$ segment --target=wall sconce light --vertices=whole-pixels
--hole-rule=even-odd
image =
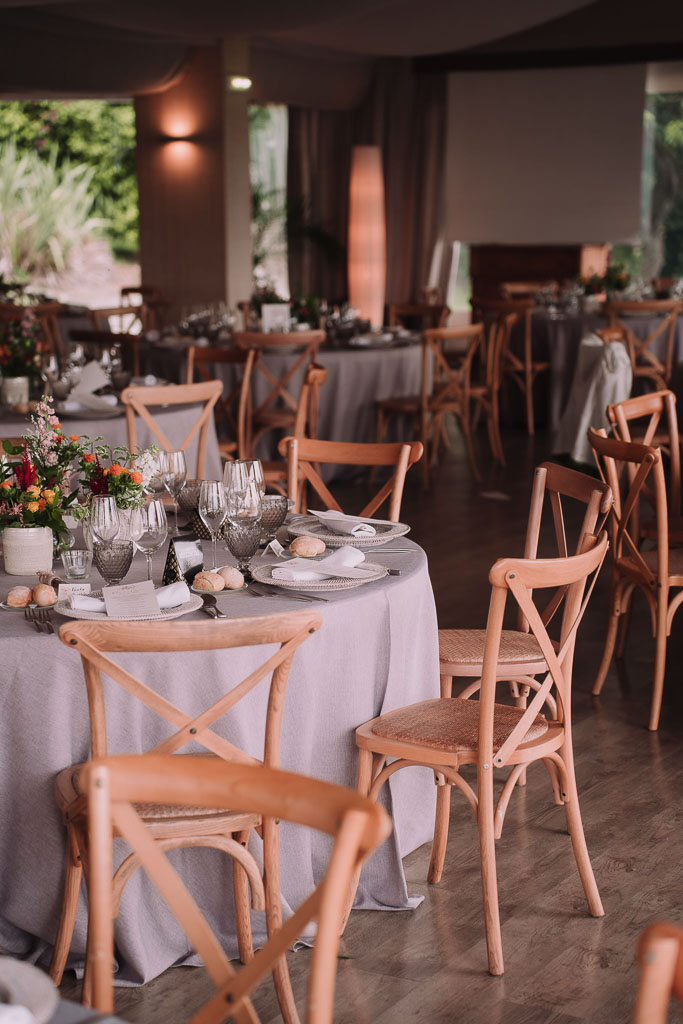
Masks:
[[[227,76],[228,90],[235,92],[244,92],[250,90],[252,86],[252,79],[245,75],[232,74]]]
[[[386,280],[386,235],[384,182],[380,147],[374,146],[355,146],[352,152],[349,199],[348,268],[349,301],[351,306],[359,310],[361,316],[370,320],[373,326],[380,326],[383,322]]]

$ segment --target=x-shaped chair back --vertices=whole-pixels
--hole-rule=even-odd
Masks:
[[[681,302],[672,300],[649,300],[647,301],[622,301],[609,303],[606,308],[610,327],[618,327],[623,330],[629,352],[634,376],[644,376],[652,378],[658,387],[664,389],[668,387],[671,381],[673,366],[673,355],[677,317],[681,307]],[[642,315],[648,313],[659,320],[656,326],[644,339],[639,338],[632,328],[622,318],[629,315]],[[652,353],[652,344],[666,332],[664,361]]]
[[[144,331],[161,328],[164,324],[166,312],[170,304],[157,287],[141,285],[142,286],[126,286],[121,288],[121,307],[133,306],[139,308]],[[132,300],[139,296],[139,303]]]
[[[121,305],[123,306],[95,309],[90,309],[90,316],[94,329],[98,331],[109,331],[113,333],[130,334],[143,334],[148,328],[145,319],[145,307],[137,305]]]
[[[589,600],[608,547],[607,533],[603,531],[599,536],[584,534],[579,554],[557,559],[504,559],[497,562],[490,571],[489,580],[492,586],[481,680],[478,757],[480,769],[492,764],[498,767],[508,764],[546,703],[551,709],[554,721],[562,723],[566,734],[571,734],[571,689],[573,658],[576,634]],[[512,596],[537,641],[549,670],[520,718],[494,753],[493,741],[496,688],[501,637],[508,594]],[[530,595],[551,588],[562,595],[559,603],[553,596],[544,610],[540,612]],[[551,639],[548,630],[549,621],[563,603],[558,648]],[[593,578],[587,589],[587,580],[592,574]]]
[[[656,446],[665,451],[669,459],[669,512],[675,516],[680,515],[681,507],[680,443],[676,407],[676,397],[673,392],[665,390],[634,397],[607,407],[607,415],[618,439],[629,442],[634,441],[649,446]],[[655,503],[654,495],[648,484],[644,482],[642,494],[653,508]],[[632,436],[631,426],[636,420],[636,438]]]
[[[421,405],[424,412],[436,413],[447,409],[454,404],[464,407],[469,392],[475,360],[481,353],[484,331],[482,323],[460,328],[437,328],[423,331],[423,343],[421,385]],[[430,395],[428,387],[428,368],[430,356],[432,361],[433,382]]]
[[[241,373],[237,382],[229,394],[221,394],[215,408],[216,419],[220,413],[228,424],[230,431],[236,442],[237,459],[246,459],[250,450],[251,392],[251,379],[254,366],[259,362],[260,350],[216,347],[205,348],[189,345],[186,356],[186,384],[193,384],[195,375],[205,382],[215,380],[215,364],[241,367]]]
[[[288,495],[297,511],[301,511],[302,480],[307,481],[329,510],[343,511],[318,472],[318,464],[394,467],[394,471],[388,480],[359,514],[363,517],[371,517],[389,498],[389,520],[396,523],[399,519],[401,502],[406,473],[410,467],[422,457],[423,447],[420,442],[402,443],[347,443],[313,440],[304,438],[288,437],[281,440],[278,447],[279,454],[288,459]]]
[[[137,447],[136,414],[144,421],[152,434],[158,441],[163,450],[186,450],[198,434],[197,461],[195,471],[195,479],[202,479],[204,475],[204,464],[208,427],[217,401],[223,390],[222,381],[213,381],[167,387],[128,387],[121,393],[121,400],[126,409],[128,444],[131,451],[135,451]],[[168,438],[149,411],[149,407],[192,404],[200,402],[204,403],[194,424],[180,445],[173,444]]]
[[[271,389],[262,402],[253,410],[253,418],[256,423],[261,416],[282,406],[296,412],[297,402],[288,389],[288,385],[302,368],[317,361],[319,348],[326,338],[325,332],[321,330],[314,330],[297,334],[288,334],[248,332],[238,332],[233,335],[234,343],[239,347],[277,350],[284,353],[291,352],[298,355],[280,379],[277,377],[261,358],[254,368],[271,384]]]
[[[305,611],[242,619],[201,622],[158,622],[151,631],[148,623],[75,621],[60,628],[59,637],[64,644],[78,651],[81,656],[90,710],[92,757],[104,757],[108,754],[103,674],[171,725],[175,731],[146,753],[174,754],[193,741],[224,760],[247,764],[259,763],[211,728],[262,682],[270,678],[270,692],[265,727],[264,763],[275,767],[279,760],[280,734],[284,697],[294,652],[323,624],[320,616]],[[169,652],[218,650],[279,643],[278,650],[240,681],[226,676],[224,693],[212,704],[197,714],[190,716],[106,655],[115,652]]]
[[[219,1024],[228,1018],[240,1024],[258,1024],[259,1018],[248,994],[295,942],[311,919],[318,923],[309,978],[306,1021],[310,1024],[332,1023],[337,954],[346,897],[353,873],[391,831],[390,818],[374,801],[336,785],[262,767],[218,763],[208,758],[193,758],[182,766],[172,756],[109,757],[92,761],[82,769],[81,782],[87,798],[90,821],[90,923],[88,961],[93,973],[94,1009],[107,1014],[113,1011],[111,965],[114,955],[111,888],[113,835],[118,833],[124,837],[198,952],[217,992],[192,1019],[199,1024]],[[267,873],[273,860],[268,840],[276,820],[285,820],[326,834],[331,840],[331,852],[323,879],[284,925],[269,934],[268,941],[243,968],[236,972],[207,921],[180,878],[136,811],[135,804],[152,802],[207,807],[233,806],[238,812],[261,815],[264,834],[264,866]]]

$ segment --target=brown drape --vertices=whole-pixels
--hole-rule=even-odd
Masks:
[[[446,90],[445,74],[414,74],[410,61],[389,59],[378,62],[369,94],[358,110],[351,112],[330,112],[290,108],[288,172],[288,197],[306,203],[312,218],[342,243],[346,245],[350,154],[353,144],[380,145],[383,154],[387,215],[387,303],[415,301],[427,283],[434,245],[443,227],[443,184]],[[289,267],[292,295],[298,291],[336,298],[347,295],[345,264],[331,265],[310,242],[290,249]]]

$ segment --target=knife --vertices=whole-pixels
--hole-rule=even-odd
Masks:
[[[269,597],[276,597],[278,596],[305,602],[321,601],[325,602],[329,599],[309,594],[304,595],[297,592],[293,592],[287,589],[282,589],[260,582],[257,583],[250,583],[248,589],[256,596]]]

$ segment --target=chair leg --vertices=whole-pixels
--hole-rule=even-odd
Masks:
[[[450,815],[452,785],[440,775],[437,784],[437,797],[433,843],[428,875],[428,882],[435,885],[441,880],[447,846]]]
[[[634,588],[628,586],[624,592],[622,599],[622,604],[618,631],[616,645],[615,656],[619,659],[623,658],[631,619],[632,599]]]
[[[430,468],[434,467],[438,457],[440,444],[442,436],[442,426],[443,414],[438,413],[432,416],[431,431],[431,451],[429,463]]]
[[[565,746],[559,753],[565,763],[567,792],[564,796],[566,817],[574,854],[581,880],[588,904],[590,913],[594,917],[604,917],[604,911],[595,879],[586,844],[579,804],[578,793],[574,770],[573,755],[571,747]]]
[[[492,767],[480,768],[478,780],[478,794],[479,798],[478,823],[485,927],[489,971],[493,976],[503,974],[504,967],[498,898],[495,843],[493,786]]]
[[[603,687],[612,659],[616,642],[619,620],[620,606],[619,608],[620,590],[618,584],[614,584],[612,590],[609,618],[602,657],[592,689],[593,695],[599,695]]]
[[[56,986],[61,983],[72,939],[83,872],[73,828],[67,824],[67,837],[68,845],[66,863],[66,871],[62,904],[58,929],[51,961],[49,968],[49,975]]]
[[[530,367],[525,366],[524,386],[526,407],[527,429],[529,436],[534,436],[534,420],[533,397],[533,375]]]
[[[282,924],[280,875],[279,868],[279,826],[273,819],[263,818],[264,884],[266,900],[266,922],[269,938]],[[294,998],[286,958],[284,954],[273,963],[272,970],[274,985],[282,1016],[286,1024],[301,1024]]]
[[[648,729],[655,732],[658,728],[661,710],[666,663],[667,643],[667,627],[668,591],[664,588],[660,588],[658,595],[655,646],[655,665],[652,697]]]
[[[248,876],[242,867],[237,861],[233,860],[233,885],[235,912],[236,928],[241,963],[245,964],[251,960],[254,954],[253,947],[250,911],[250,898]],[[250,829],[233,834],[233,838],[242,845],[246,847],[249,839]]]
[[[481,483],[481,475],[477,466],[470,427],[467,415],[463,415],[459,421],[460,427],[464,438],[468,460],[474,477],[477,483]]]
[[[423,411],[418,418],[419,439],[423,446],[423,454],[420,461],[421,465],[421,471],[422,489],[426,491],[429,489],[430,477],[430,469],[428,453],[428,447],[430,431],[427,413]]]
[[[443,698],[451,698],[453,695],[453,677],[449,675],[442,675],[440,677],[440,696]]]

